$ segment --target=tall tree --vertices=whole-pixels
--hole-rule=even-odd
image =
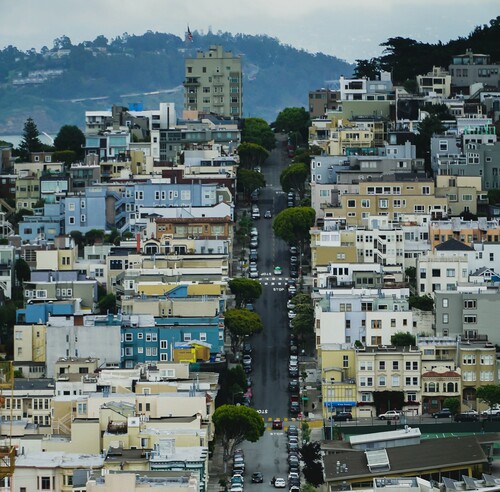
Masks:
[[[356,66],[353,73],[353,77],[358,79],[366,77],[369,80],[377,80],[380,75],[380,66],[379,62],[377,58],[371,58],[370,60],[364,59],[356,59]]]
[[[240,166],[245,167],[243,168],[251,169],[257,166],[262,166],[269,155],[269,152],[262,146],[258,144],[254,143],[244,142],[238,146],[237,152],[240,160]]]
[[[304,251],[304,245],[309,239],[309,232],[315,221],[315,210],[310,207],[293,207],[285,209],[276,216],[273,222],[273,230],[276,235],[289,243],[294,243],[298,241],[300,245],[300,251]]]
[[[19,287],[26,281],[30,281],[31,272],[30,268],[27,262],[23,258],[18,258],[15,263],[14,270],[15,270],[16,282]]]
[[[302,107],[289,107],[281,111],[278,115],[274,124],[275,128],[279,131],[282,131],[286,133],[295,133],[299,134],[302,142],[307,142],[310,123],[310,114]]]
[[[224,318],[225,326],[229,333],[231,340],[231,345],[233,353],[238,353],[245,336],[249,336],[262,331],[263,327],[262,321],[259,315],[255,312],[244,309],[237,308],[228,310],[224,313]]]
[[[442,134],[444,131],[444,127],[439,117],[435,115],[430,115],[418,124],[418,134],[416,140],[417,157],[424,158],[425,164],[424,162],[425,169],[428,174],[432,174],[430,148],[431,137],[436,134]]]
[[[230,280],[228,284],[232,294],[235,295],[235,302],[237,307],[243,307],[247,303],[252,302],[260,297],[262,293],[262,287],[261,283],[255,280],[247,278],[235,278]]]
[[[220,438],[224,449],[224,455],[227,459],[232,453],[234,448],[239,444],[245,440],[252,442],[257,442],[264,433],[265,427],[263,419],[255,409],[244,406],[223,405],[216,409],[212,417],[212,422],[214,423],[216,435]]]
[[[490,384],[492,385],[487,385],[481,386],[477,388],[476,395],[479,400],[487,404],[491,408],[495,406],[500,404],[500,387],[496,385]]]
[[[35,152],[41,152],[43,149],[43,145],[39,138],[40,133],[39,132],[37,126],[30,116],[26,121],[24,125],[23,132],[23,137],[19,145],[18,149],[22,160],[28,161],[30,157],[30,153]]]
[[[304,463],[303,472],[305,478],[307,482],[315,487],[318,487],[324,483],[323,468],[321,453],[321,447],[319,442],[315,441],[303,445],[300,449],[300,454]]]
[[[294,190],[298,192],[301,199],[304,197],[305,191],[306,181],[309,175],[309,168],[306,164],[302,163],[294,163],[287,167],[283,170],[280,176],[280,181],[282,188],[285,192],[289,192],[290,190]]]
[[[54,140],[54,146],[57,151],[74,151],[77,159],[81,159],[83,156],[83,148],[85,144],[85,136],[81,130],[75,125],[63,125]]]
[[[275,148],[275,136],[269,124],[263,118],[248,118],[243,121],[243,125],[241,138],[242,142],[253,143],[260,145],[269,151]]]
[[[238,191],[243,192],[245,196],[249,196],[253,191],[257,189],[265,186],[266,182],[263,174],[255,171],[241,168],[239,168],[237,172],[237,187]]]

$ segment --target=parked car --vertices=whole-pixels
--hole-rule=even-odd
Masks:
[[[297,270],[295,269],[290,269],[290,273],[289,273],[292,278],[298,278],[298,274],[299,275]]]
[[[329,418],[333,418],[333,421],[337,422],[344,421],[351,421],[353,420],[352,413],[348,412],[338,412],[338,413],[334,415],[329,417]]]
[[[297,379],[292,379],[291,381],[290,379],[288,386],[288,390],[293,393],[297,393],[300,391],[300,387],[299,382]]]
[[[263,476],[262,472],[258,471],[253,473],[252,474],[251,479],[252,483],[263,483]]]
[[[401,412],[397,410],[390,410],[386,412],[379,415],[377,417],[381,420],[396,420],[400,419],[401,415]]]
[[[436,412],[435,411],[432,415],[433,418],[448,418],[452,416],[450,409],[446,408],[442,408],[440,411]]]
[[[474,422],[479,420],[479,416],[471,413],[459,413],[454,416],[454,421],[457,422]]]
[[[257,248],[258,246],[258,239],[255,237],[250,240],[250,248]]]
[[[298,414],[300,411],[300,409],[299,402],[295,401],[291,401],[293,402],[290,402],[290,413],[294,414]]]
[[[267,210],[264,215],[264,218],[272,218],[272,214],[270,210]]]
[[[252,227],[250,232],[250,236],[253,237],[258,237],[259,234],[257,229],[256,227]]]
[[[289,310],[288,313],[288,318],[291,319],[295,318],[296,317],[296,313],[292,310]]]
[[[290,254],[293,255],[297,255],[298,253],[298,248],[295,246],[290,246],[289,251]]]
[[[290,424],[287,429],[287,434],[290,436],[295,435],[293,436],[298,436],[298,428],[296,424]]]
[[[243,353],[246,354],[251,354],[252,352],[252,347],[250,343],[246,342],[243,346]]]
[[[499,415],[500,413],[500,407],[494,407],[487,409],[488,410],[482,412],[482,415],[487,416]]]
[[[289,376],[293,378],[294,378],[298,377],[299,373],[298,368],[298,366],[289,366]]]

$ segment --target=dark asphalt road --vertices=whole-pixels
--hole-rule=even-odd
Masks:
[[[266,422],[278,417],[283,419],[288,417],[288,403],[289,395],[287,390],[288,380],[289,332],[286,305],[287,299],[286,282],[289,270],[288,244],[273,235],[272,224],[274,217],[286,206],[286,196],[281,189],[279,178],[283,168],[291,162],[286,156],[282,142],[278,141],[277,148],[273,151],[263,167],[263,172],[266,179],[266,188],[260,191],[259,206],[262,218],[255,221],[259,234],[259,253],[258,268],[263,291],[261,298],[256,302],[255,307],[263,320],[264,328],[263,332],[252,337],[254,363],[252,376],[254,388],[254,408],[262,413]],[[283,271],[283,276],[274,276],[273,271],[275,266],[280,266]],[[271,210],[273,219],[264,219],[265,210]]]

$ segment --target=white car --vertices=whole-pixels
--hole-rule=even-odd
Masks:
[[[275,479],[274,486],[276,488],[285,488],[286,486],[286,482],[284,478],[281,478],[279,477]]]
[[[254,270],[251,269],[249,273],[249,277],[252,278],[257,278],[259,277],[259,273],[256,269]]]
[[[292,310],[291,309],[288,313],[288,318],[291,319],[295,318],[296,317],[296,313]]]
[[[258,231],[256,227],[253,227],[250,232],[250,236],[252,237],[259,236]]]
[[[295,308],[295,305],[290,299],[287,303],[287,309],[292,310]]]
[[[396,420],[400,419],[401,416],[401,412],[396,410],[390,410],[386,412],[377,416],[381,420]]]

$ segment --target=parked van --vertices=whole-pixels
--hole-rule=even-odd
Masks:
[[[258,208],[256,207],[255,206],[252,210],[252,219],[260,219],[260,212]]]

